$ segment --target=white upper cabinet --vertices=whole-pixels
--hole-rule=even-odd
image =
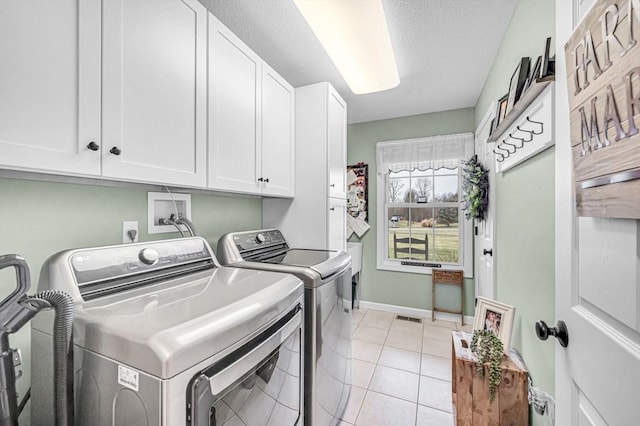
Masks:
[[[260,152],[260,131],[261,112],[259,101],[261,81],[261,59],[227,28],[209,13],[209,165],[209,186],[216,189],[252,193],[259,193],[261,189],[259,164]]]
[[[328,162],[329,186],[330,197],[346,198],[346,137],[347,127],[346,104],[333,88],[330,85],[328,93],[327,108],[328,132],[327,136]]]
[[[191,186],[206,187],[206,123],[207,11],[197,0],[110,0],[103,2],[103,147],[103,176],[108,177]]]
[[[295,88],[296,145],[295,156],[296,171],[295,176],[296,197],[292,200],[263,199],[263,226],[279,228],[292,246],[317,249],[346,250],[346,198],[345,191],[346,169],[346,104],[328,82]]]
[[[183,186],[280,197],[294,197],[294,89],[196,0],[40,0],[18,1],[0,0],[0,168]]]
[[[294,120],[294,88],[266,64],[262,65],[262,127],[261,138],[262,146],[261,150],[262,164],[260,175],[263,179],[262,193],[266,195],[290,197],[294,197],[294,142],[295,138],[294,133],[295,129]]]
[[[137,1],[60,0],[56,1],[0,1],[0,29],[11,37],[0,37],[0,167],[78,175],[91,175],[118,179],[200,187],[206,186],[206,9],[196,0]]]
[[[100,2],[94,1],[63,0],[57,1],[38,1],[0,1],[0,110],[0,167],[25,170],[44,170],[56,173],[69,173],[85,175],[100,175]],[[91,143],[98,152],[86,147]]]
[[[293,156],[294,130],[293,116],[294,89],[266,64],[247,46],[214,16],[209,14],[209,187],[220,190],[246,193],[289,197],[293,195]]]

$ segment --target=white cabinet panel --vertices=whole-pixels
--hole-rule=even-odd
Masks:
[[[63,0],[57,1],[5,1],[0,2],[0,167],[93,175],[100,174],[100,153],[86,148],[91,141],[100,146],[100,3],[96,1]]]
[[[259,180],[260,176],[260,112],[259,104],[261,76],[261,59],[213,16],[209,15],[210,30],[209,35],[209,127],[209,186],[216,189],[254,193],[259,193],[261,188]]]
[[[328,249],[333,250],[346,251],[346,199],[340,198],[330,198],[329,201],[328,237]]]
[[[265,64],[263,64],[262,81],[262,147],[261,152],[263,187],[262,191],[263,195],[285,196],[294,196],[294,89],[281,77]]]
[[[346,197],[346,125],[347,121],[346,116],[346,105],[336,92],[331,88],[328,95],[328,139],[327,146],[328,150],[329,184],[330,197]]]
[[[191,186],[206,186],[206,71],[207,13],[205,8],[195,0],[172,0],[164,1],[146,0],[126,1],[111,0],[103,3],[103,176]]]

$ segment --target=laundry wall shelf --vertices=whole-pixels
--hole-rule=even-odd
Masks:
[[[536,80],[514,107],[513,111],[503,120],[488,139],[487,143],[493,143],[492,149],[495,154],[496,172],[503,172],[521,163],[554,144],[554,109],[553,105],[555,84],[553,79],[548,77]]]

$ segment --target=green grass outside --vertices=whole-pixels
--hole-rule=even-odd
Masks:
[[[399,221],[395,227],[389,227],[389,233],[388,237],[389,245],[388,257],[391,259],[398,259],[409,258],[409,253],[399,253],[395,257],[394,250],[393,234],[395,233],[398,238],[405,238],[410,236],[424,239],[425,233],[429,237],[429,255],[427,260],[423,254],[412,253],[411,258],[415,260],[430,261],[452,263],[457,263],[459,258],[459,232],[457,224],[452,224],[448,227],[445,225],[436,225],[435,229],[431,228],[423,227],[418,223],[413,223],[410,229],[407,221]],[[398,243],[397,248],[410,247],[407,243]],[[413,243],[413,248],[425,249],[423,245],[417,246]]]

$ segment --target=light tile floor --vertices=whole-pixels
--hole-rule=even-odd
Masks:
[[[471,326],[453,322],[441,321],[432,322],[430,318],[423,318],[422,324],[396,319],[393,313],[371,310],[355,309],[352,314],[353,341],[352,345],[353,361],[353,385],[349,402],[342,419],[341,426],[355,425],[360,426],[426,426],[453,425],[451,399],[451,329],[471,330]]]

